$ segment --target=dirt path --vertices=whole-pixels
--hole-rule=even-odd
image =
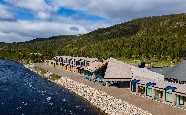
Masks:
[[[99,90],[101,90],[111,95],[126,101],[131,104],[137,105],[136,106],[148,111],[154,115],[186,115],[186,111],[161,103],[150,100],[147,99],[142,97],[131,94],[129,89],[128,88],[124,88],[108,87],[103,86],[97,83],[94,83],[90,81],[83,79],[82,75],[79,74],[66,72],[59,68],[53,68],[53,67],[40,64],[38,64],[36,65],[44,69],[53,73],[55,73],[64,76],[69,77],[74,80],[85,84],[90,86]]]

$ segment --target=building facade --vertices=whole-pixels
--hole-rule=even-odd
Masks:
[[[186,109],[186,86],[185,84],[171,83],[164,80],[165,79],[163,75],[156,73],[144,68],[136,68],[134,67],[132,71],[133,75],[133,77],[131,80],[130,85],[130,89],[133,94],[139,95],[144,97],[147,98],[164,103]]]
[[[47,60],[45,61],[48,65],[56,67],[59,67],[66,71],[70,72],[74,72],[81,73],[81,74],[84,73],[84,69],[88,66],[90,65],[90,63],[96,62],[99,60],[96,58],[91,58],[79,57],[63,56],[57,56],[55,57],[51,60]]]
[[[131,92],[134,94],[150,99],[182,108],[186,108],[186,84],[174,83],[167,81],[164,75],[159,74],[155,72],[153,72],[146,68],[142,68],[136,67],[132,65],[126,64],[118,60],[111,58],[102,62],[95,58],[76,57],[66,56],[56,56],[51,60],[47,60],[45,61],[48,65],[56,67],[59,67],[66,71],[73,72],[75,72],[83,74],[85,79],[96,82],[100,82],[108,86],[112,83],[116,83],[121,84],[125,82],[129,83],[128,87],[129,87]]]

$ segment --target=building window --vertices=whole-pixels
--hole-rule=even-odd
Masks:
[[[138,93],[145,94],[145,87],[143,86],[139,86],[138,91]]]
[[[136,92],[136,83],[132,83],[134,84],[131,84],[131,90],[132,92]]]
[[[146,95],[152,97],[153,91],[152,86],[147,86],[146,91]]]
[[[172,103],[173,101],[172,90],[166,90],[165,98],[166,102],[168,102]]]
[[[177,95],[177,105],[184,105],[184,97],[179,95]]]
[[[180,101],[179,102],[180,105],[184,105],[184,97],[183,96],[179,96]]]
[[[157,90],[155,90],[155,99],[159,100],[160,99],[163,97],[163,91]]]

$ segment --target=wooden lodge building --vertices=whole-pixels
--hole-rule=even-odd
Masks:
[[[45,62],[49,65],[51,65],[55,67],[58,66],[56,67],[61,67],[63,70],[71,72],[75,72],[82,73],[84,72],[84,68],[90,65],[90,63],[92,63],[96,61],[98,61],[98,59],[94,58],[77,57],[66,56],[57,56],[55,57],[51,60],[46,60]]]
[[[110,58],[108,61],[107,67],[104,78],[106,81],[130,81],[132,79],[131,70],[131,65],[127,64],[124,63],[113,58]]]
[[[153,72],[146,68],[142,68],[136,67],[132,65],[127,64],[113,58],[111,58],[102,62],[95,58],[76,57],[66,56],[57,56],[50,60],[46,60],[46,63],[55,67],[59,67],[63,68],[63,70],[71,72],[77,72],[83,74],[85,79],[87,79],[91,81],[98,82],[102,83],[103,85],[118,84],[127,83],[127,87],[130,88],[131,92],[134,94],[142,96],[146,98],[165,103],[175,106],[183,108],[186,108],[186,84],[172,83],[167,81],[164,75],[158,74],[160,73]]]
[[[86,79],[93,81],[102,83],[104,85],[111,86],[109,85],[118,84],[116,85],[123,83],[128,83],[128,88],[129,86],[131,78],[132,80],[131,69],[131,65],[127,64],[124,63],[113,58],[109,58],[111,59],[106,60],[103,62],[96,62],[90,63],[90,65],[85,68],[85,70],[84,75]]]
[[[87,79],[91,81],[103,82],[103,79],[105,75],[106,65],[107,67],[107,62],[106,61],[102,62],[96,61],[92,63],[90,63],[90,65],[85,68],[84,71],[84,75],[85,79]]]
[[[186,84],[183,84],[173,83],[165,81],[165,79],[163,75],[153,72],[145,68],[141,68],[133,67],[131,70],[133,76],[131,80],[130,87],[131,92],[138,95],[151,99],[157,101],[172,105],[173,106],[181,107],[182,108],[186,108]]]
[[[122,61],[117,60],[113,58],[111,58],[107,60],[107,66],[104,78],[104,82],[105,81],[107,86],[114,85],[118,87],[126,87],[124,88],[131,86],[129,85],[130,83],[131,78],[132,80],[131,69],[131,65],[123,63]]]

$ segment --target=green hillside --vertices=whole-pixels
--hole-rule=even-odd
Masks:
[[[3,58],[13,59],[20,60],[27,60],[38,61],[41,59],[49,59],[56,55],[64,55],[96,57],[101,59],[105,59],[111,57],[117,58],[131,63],[135,62],[135,60],[142,60],[146,62],[151,63],[155,66],[169,66],[172,64],[178,63],[186,54],[186,14],[174,14],[176,15],[159,16],[147,17],[130,21],[125,23],[119,24],[106,28],[102,28],[83,35],[77,36],[58,36],[50,38],[44,39],[38,39],[27,42],[21,43],[16,43],[8,44],[0,43],[0,57]],[[41,53],[43,56],[33,55],[29,53]]]

